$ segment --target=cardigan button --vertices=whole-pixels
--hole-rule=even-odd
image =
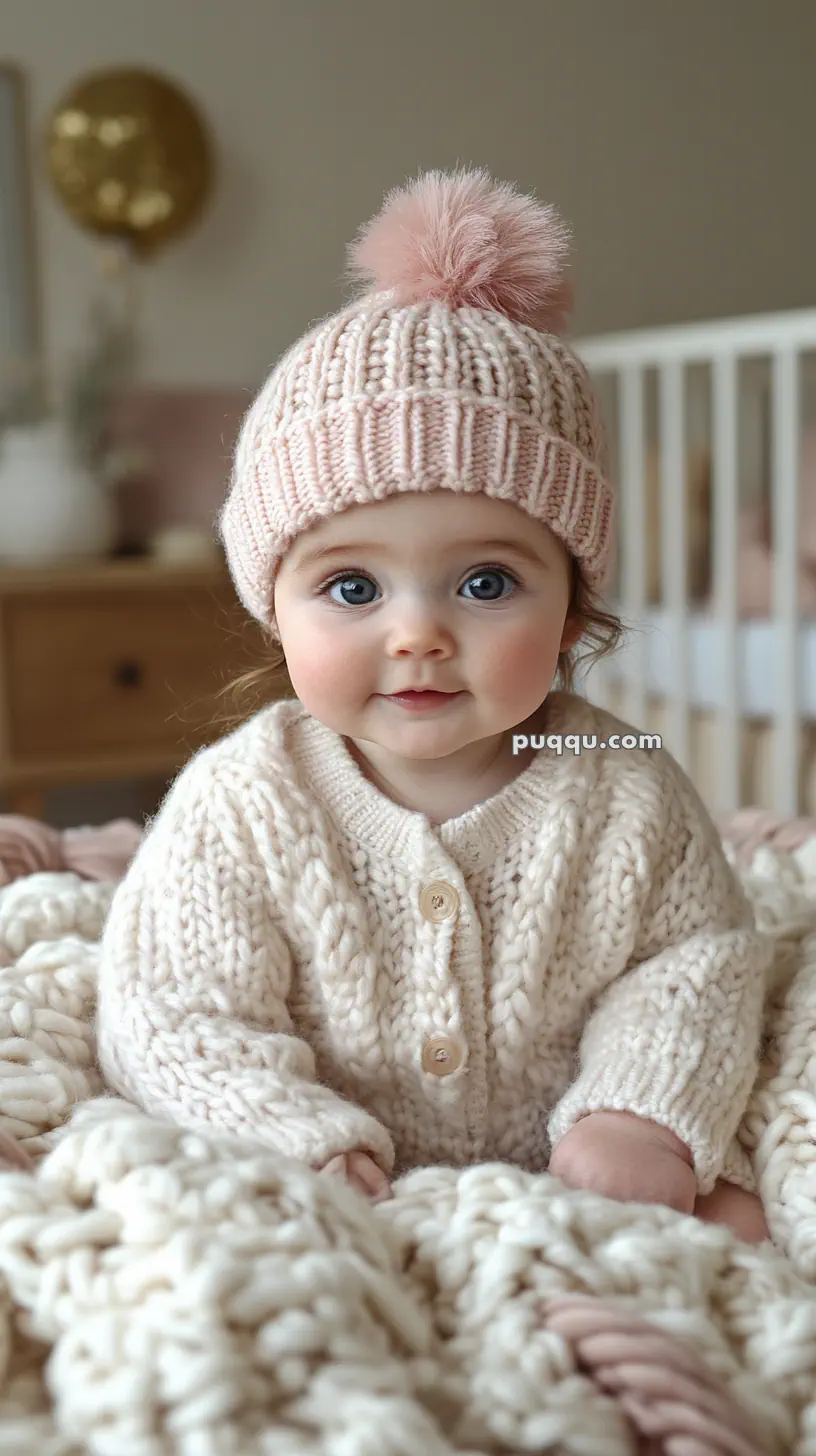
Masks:
[[[430,1075],[442,1078],[453,1074],[461,1067],[464,1060],[464,1050],[459,1041],[452,1037],[441,1035],[434,1035],[427,1040],[423,1046],[421,1062],[423,1070]]]
[[[426,919],[432,922],[437,923],[447,920],[455,915],[459,907],[459,896],[454,887],[444,881],[435,881],[422,888],[419,898],[419,904],[421,912]]]

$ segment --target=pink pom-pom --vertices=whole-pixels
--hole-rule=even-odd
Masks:
[[[495,182],[484,169],[424,173],[408,186],[389,193],[379,214],[363,230],[349,251],[351,276],[364,281],[370,294],[390,293],[398,306],[434,299],[452,308],[467,307],[496,310],[514,322],[557,335],[564,331],[572,306],[572,290],[563,273],[569,258],[570,232],[555,208],[519,193],[511,184]]]

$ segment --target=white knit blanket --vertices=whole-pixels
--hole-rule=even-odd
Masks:
[[[95,1070],[92,1025],[99,934],[112,889],[65,875],[35,875],[0,890],[0,1125],[41,1156],[35,1175],[0,1173],[0,1449],[22,1456],[424,1456],[542,1451],[589,1456],[632,1456],[634,1439],[618,1407],[576,1368],[569,1346],[542,1325],[541,1299],[556,1292],[591,1292],[692,1341],[765,1430],[772,1450],[816,1456],[816,846],[792,856],[760,850],[746,879],[763,923],[778,935],[779,957],[768,1003],[768,1056],[740,1136],[752,1154],[777,1248],[741,1246],[729,1233],[659,1209],[632,1208],[564,1190],[553,1180],[498,1166],[416,1172],[398,1184],[394,1200],[373,1210],[353,1193],[257,1147],[180,1132],[105,1094]]]

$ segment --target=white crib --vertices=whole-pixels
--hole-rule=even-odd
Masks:
[[[713,811],[724,815],[751,803],[788,815],[816,813],[816,613],[803,615],[800,595],[802,510],[816,499],[816,479],[804,474],[805,436],[816,440],[816,311],[810,310],[581,339],[575,345],[597,384],[609,436],[611,469],[620,500],[616,571],[610,600],[633,630],[617,655],[588,670],[581,689],[631,722],[657,733],[689,772]],[[769,556],[772,586],[765,615],[746,617],[740,604],[746,586],[740,536],[745,509],[768,513],[771,529]],[[708,451],[710,582],[705,600],[694,600],[690,588],[690,517],[689,460]],[[657,598],[649,588],[655,501],[658,515],[659,583]],[[699,548],[699,514],[694,518],[695,548]]]

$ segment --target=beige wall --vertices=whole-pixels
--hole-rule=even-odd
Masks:
[[[36,133],[62,90],[86,70],[114,63],[154,64],[184,82],[207,112],[219,145],[224,176],[217,202],[203,229],[153,264],[145,281],[146,375],[159,382],[254,384],[281,350],[312,319],[338,305],[345,244],[379,204],[384,191],[421,167],[481,163],[558,203],[576,228],[577,329],[583,332],[816,303],[816,192],[813,187],[813,68],[816,51],[816,0],[471,0],[87,0],[1,0],[0,50],[29,69]],[[58,362],[77,341],[89,285],[92,257],[86,240],[64,219],[40,175],[38,185],[48,349]]]

